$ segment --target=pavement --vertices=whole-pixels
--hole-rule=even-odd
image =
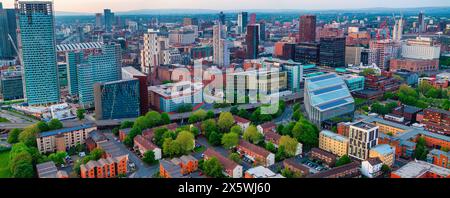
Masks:
[[[154,165],[150,166],[144,163],[135,153],[130,150],[122,143],[115,140],[114,139],[114,135],[111,133],[104,133],[109,140],[113,142],[119,148],[125,152],[129,155],[129,161],[130,163],[134,163],[136,167],[136,171],[130,174],[129,178],[152,178],[152,177],[155,173],[159,171],[159,163]]]

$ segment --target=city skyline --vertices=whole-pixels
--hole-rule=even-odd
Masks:
[[[239,0],[214,0],[213,4],[211,0],[154,0],[150,1],[142,0],[131,0],[127,2],[127,7],[124,7],[123,1],[117,0],[85,0],[73,1],[53,0],[55,6],[55,10],[61,12],[70,12],[91,13],[102,12],[104,8],[110,8],[117,12],[123,12],[147,9],[151,10],[166,9],[198,9],[221,10],[226,10],[231,11],[235,10],[254,9],[259,10],[272,9],[276,10],[281,9],[304,10],[321,10],[375,8],[379,7],[394,8],[407,8],[430,7],[437,7],[450,6],[450,1],[442,0],[434,0],[428,1],[412,0],[386,1],[388,0],[374,1],[363,0],[357,3],[353,0],[336,1],[328,0],[320,0],[312,2],[298,1],[300,2],[292,2],[292,0],[280,0],[276,2],[268,0],[249,0],[245,1]],[[9,8],[13,8],[14,0],[2,0],[4,7]],[[84,5],[89,4],[89,6]]]

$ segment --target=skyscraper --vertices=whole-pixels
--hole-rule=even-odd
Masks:
[[[246,33],[246,30],[248,22],[248,13],[246,12],[241,12],[238,14],[237,25],[237,34],[242,34]]]
[[[114,18],[114,13],[109,9],[104,9],[104,22],[106,31],[109,32],[113,29],[112,28],[114,22],[115,16]]]
[[[316,38],[316,16],[314,15],[304,15],[300,17],[299,32],[299,42],[314,42]]]
[[[22,48],[21,49],[24,70],[25,94],[27,101],[30,105],[37,105],[54,103],[58,103],[60,99],[59,85],[57,68],[55,35],[53,4],[51,1],[21,1],[19,4],[19,23],[21,43]]]
[[[15,45],[17,45],[16,34],[16,29],[15,10],[13,9],[3,9],[2,4],[0,1],[0,59],[7,59],[12,58],[17,54],[9,38],[9,34],[13,40]]]
[[[218,24],[213,27],[213,52],[214,64],[216,64],[219,66],[225,67],[229,66],[230,62],[230,55],[228,47],[228,42],[226,39],[226,33],[221,23],[219,22]]]
[[[96,13],[95,16],[96,17],[95,22],[95,27],[97,28],[101,28],[102,26],[102,19],[103,15],[100,13]]]
[[[169,48],[169,39],[166,37],[159,34],[162,32],[151,29],[144,35],[144,43],[143,48],[141,52],[141,71],[146,74],[149,74],[149,77],[155,79],[156,77],[156,67],[160,65],[163,61],[163,51]]]
[[[418,32],[421,33],[426,32],[425,21],[425,17],[423,12],[420,12],[418,16]]]
[[[250,16],[250,20],[249,24],[256,24],[256,13],[251,13]]]
[[[259,25],[248,25],[247,28],[246,42],[247,48],[246,54],[248,59],[254,59],[258,58],[258,54],[259,54],[258,50],[259,44]]]
[[[219,22],[223,25],[227,24],[226,23],[226,15],[222,12],[220,12],[218,18],[219,18]]]
[[[335,67],[344,67],[345,65],[345,37],[331,37],[329,38],[321,38],[320,41],[320,64],[324,66]]]
[[[393,40],[397,42],[400,42],[402,38],[403,32],[404,22],[403,18],[399,18],[401,19],[395,20],[395,23],[393,33]]]

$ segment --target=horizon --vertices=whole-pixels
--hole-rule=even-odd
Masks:
[[[127,8],[123,8],[124,1],[118,0],[78,0],[77,2],[64,0],[53,0],[56,12],[84,13],[101,13],[106,8],[110,9],[114,12],[127,12],[147,10],[200,10],[223,11],[229,12],[245,10],[288,10],[311,11],[342,10],[367,9],[385,8],[392,9],[408,9],[421,8],[444,7],[450,7],[450,1],[446,0],[432,0],[428,1],[414,0],[400,0],[393,2],[386,0],[375,1],[365,0],[360,0],[355,4],[356,0],[344,0],[340,1],[326,0],[317,0],[313,2],[303,2],[305,1],[292,2],[292,0],[278,0],[276,5],[270,0],[182,0],[154,0],[150,1],[142,0],[130,0],[127,2]],[[0,0],[4,8],[13,8],[14,0]],[[365,6],[356,6],[363,4]],[[275,8],[272,6],[278,6]],[[211,3],[213,1],[216,3]]]

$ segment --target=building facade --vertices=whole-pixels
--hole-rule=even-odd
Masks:
[[[247,26],[246,43],[247,48],[246,52],[247,56],[246,55],[247,59],[254,59],[258,58],[259,50],[259,26],[254,24]]]
[[[78,144],[84,144],[89,134],[97,129],[97,127],[91,124],[84,124],[86,125],[81,125],[69,128],[65,128],[47,132],[39,133],[36,139],[38,149],[40,153],[48,153],[58,151],[65,151],[71,147],[75,147]]]
[[[325,38],[321,38],[320,41],[320,65],[324,66],[335,67],[341,67],[345,66],[345,56],[346,51],[345,42],[345,37],[329,37]]]
[[[331,132],[332,131],[330,131],[324,130],[320,132],[319,137],[319,148],[332,153],[340,157],[348,154],[348,147],[349,141],[347,137]]]
[[[375,147],[378,143],[378,127],[372,124],[364,122],[358,122],[350,125],[349,138],[349,156],[362,160],[365,160],[369,158],[369,152],[371,148]]]

